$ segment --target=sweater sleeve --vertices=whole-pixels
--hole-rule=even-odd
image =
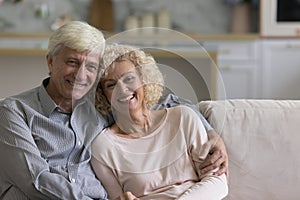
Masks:
[[[100,180],[104,187],[107,192],[109,200],[110,199],[115,199],[124,193],[123,188],[118,179],[117,172],[116,174],[115,168],[108,164],[109,163],[113,160],[119,158],[114,158],[108,151],[112,149],[111,144],[107,138],[105,132],[108,129],[105,129],[93,140],[91,148],[92,150],[91,165],[98,179]],[[105,160],[108,159],[109,161]]]
[[[123,194],[123,190],[117,178],[113,172],[112,169],[105,165],[96,158],[97,157],[92,156],[91,163],[94,171],[97,177],[102,183],[108,194],[109,199],[115,199],[121,195]]]
[[[219,200],[224,198],[228,193],[228,188],[225,173],[220,176],[216,176],[209,174],[211,175],[208,174],[203,177],[200,181],[196,183],[183,193],[178,199],[179,200],[191,200],[189,199],[206,200],[208,199],[213,200]]]
[[[207,142],[208,138],[207,134],[204,127],[199,118],[197,118],[195,113],[190,110],[186,117],[187,121],[185,130],[185,134],[187,134],[187,142],[189,150],[189,154],[196,170],[199,178],[199,182],[197,182],[187,190],[178,198],[179,200],[192,199],[202,200],[203,199],[218,200],[224,198],[228,193],[228,187],[226,178],[225,173],[219,176],[213,175],[213,171],[203,174],[200,173],[200,169],[199,165],[204,161],[199,157],[199,153],[203,145]]]

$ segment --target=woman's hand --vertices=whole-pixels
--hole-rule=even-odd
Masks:
[[[218,168],[218,169],[214,174],[219,176],[220,175],[224,173],[226,174],[227,179],[227,181],[229,177],[228,164],[228,157],[225,144],[224,143],[221,137],[217,134],[215,130],[212,130],[208,132],[209,141],[205,144],[202,152],[200,152],[200,157],[204,159],[204,161],[200,166],[201,173],[205,173],[214,169]]]
[[[125,193],[121,195],[121,196],[114,200],[138,200],[140,199],[135,196],[130,192],[125,192]]]

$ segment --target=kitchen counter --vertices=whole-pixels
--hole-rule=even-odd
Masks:
[[[27,34],[7,33],[4,33],[0,34],[0,54],[5,55],[43,55],[47,52],[46,51],[50,34],[46,33],[36,34]]]
[[[215,41],[237,41],[254,40],[259,38],[259,35],[256,34],[238,35],[227,34],[223,35],[212,35],[190,34],[184,34],[177,32],[179,33],[174,35],[158,34],[139,34],[135,35],[131,34],[106,34],[105,36],[110,42],[114,42],[134,45],[142,47],[161,48],[165,48],[168,50],[172,51],[172,50],[191,53],[192,52],[199,51],[201,45],[205,47],[206,50],[212,52],[216,50],[212,49],[208,49],[205,45],[206,42]],[[0,36],[0,54],[6,54],[41,55],[45,54],[48,43],[48,39],[51,33],[27,34],[7,33],[3,34],[3,32]],[[162,56],[166,55],[164,52]]]

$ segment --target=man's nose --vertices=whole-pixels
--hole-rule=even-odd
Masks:
[[[85,79],[87,74],[86,73],[86,69],[84,65],[85,64],[81,64],[81,66],[79,66],[77,71],[76,78],[76,79],[80,80],[84,80]]]

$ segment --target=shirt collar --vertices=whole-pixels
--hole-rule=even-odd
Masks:
[[[52,99],[47,92],[45,87],[48,85],[49,81],[50,78],[47,78],[43,80],[42,84],[39,89],[39,97],[42,109],[45,115],[45,116],[49,117],[52,112],[54,111],[57,106],[53,100]]]
[[[48,85],[50,78],[47,78],[43,80],[42,84],[39,89],[39,97],[42,109],[45,115],[45,116],[49,117],[51,113],[57,109],[60,110],[60,109],[52,99],[49,95],[46,90],[46,86]],[[81,100],[77,101],[73,109],[73,111],[74,111],[76,107],[83,105],[90,101],[88,95],[85,95]]]

